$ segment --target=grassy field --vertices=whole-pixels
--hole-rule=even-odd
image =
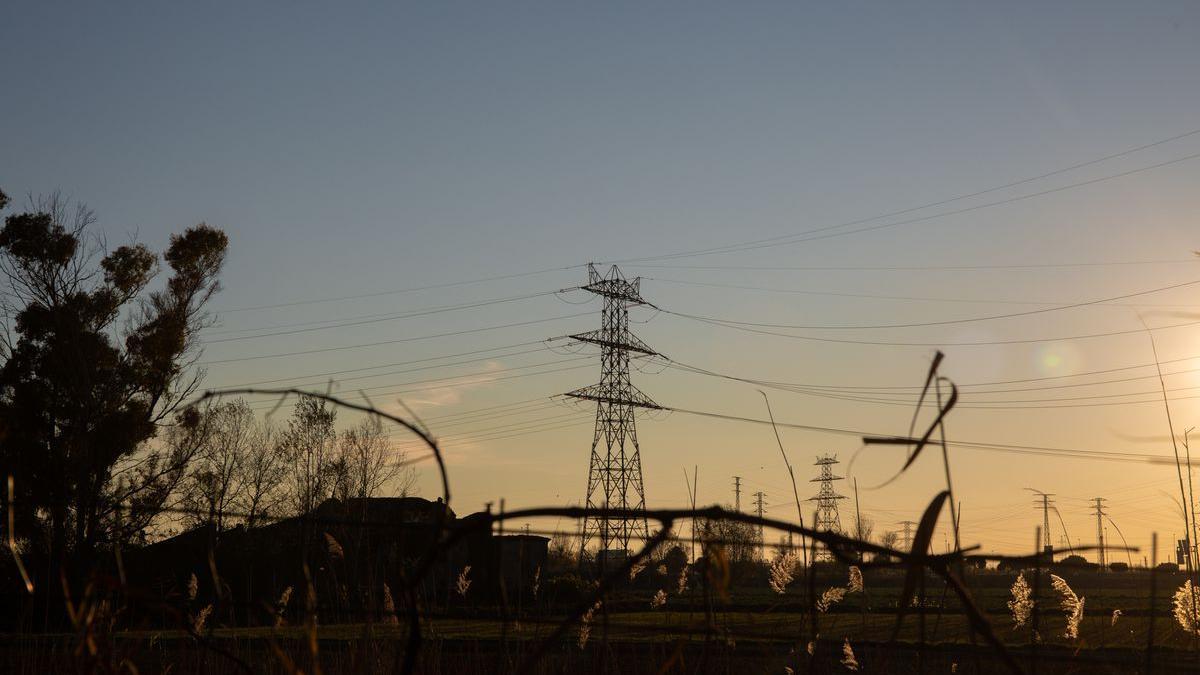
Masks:
[[[1000,672],[1001,662],[979,636],[973,637],[957,599],[932,577],[926,578],[924,605],[909,608],[895,643],[892,639],[903,576],[891,570],[866,570],[865,592],[850,593],[824,613],[809,614],[798,579],[784,595],[776,594],[759,582],[734,584],[723,593],[695,588],[682,595],[672,595],[663,607],[651,610],[649,600],[656,587],[624,588],[611,594],[606,605],[592,615],[587,643],[581,647],[579,623],[567,624],[558,641],[548,644],[534,672],[568,672],[599,668],[598,672],[658,672],[658,666],[680,660],[706,665],[686,672],[784,672],[785,665],[799,672],[841,672],[842,645],[849,640],[867,672],[945,672],[961,664],[961,672]],[[998,637],[1027,669],[1036,664],[1039,672],[1076,672],[1083,668],[1105,672],[1142,671],[1153,617],[1154,664],[1156,672],[1192,672],[1200,662],[1200,644],[1171,615],[1171,597],[1183,581],[1183,575],[1157,574],[1153,600],[1147,573],[1102,574],[1084,570],[1057,571],[1086,602],[1077,640],[1064,637],[1067,621],[1045,572],[1040,579],[1036,637],[1030,625],[1015,629],[1007,606],[1015,573],[972,572],[966,580]],[[206,673],[242,672],[236,661],[268,665],[252,672],[297,672],[287,664],[320,663],[325,674],[363,672],[394,664],[408,635],[405,623],[319,623],[312,632],[305,625],[225,627],[215,615],[203,642],[181,630],[132,630],[97,636],[101,655],[137,664],[139,672]],[[515,666],[540,648],[564,620],[568,602],[563,598],[527,605],[504,621],[499,606],[464,605],[427,612],[422,622],[422,672],[487,672]],[[4,637],[0,671],[19,673],[57,672],[91,645],[73,633]],[[846,581],[841,571],[831,570],[816,579],[817,593]],[[807,662],[810,641],[815,661]]]
[[[597,612],[591,624],[590,640],[624,643],[690,641],[703,642],[712,638],[735,643],[760,643],[803,646],[812,635],[809,615],[791,612],[726,611],[707,615],[698,611],[640,611],[636,612]],[[1061,613],[1047,611],[1039,622],[1040,644],[1086,649],[1111,647],[1145,649],[1149,624],[1148,616],[1121,616],[1114,626],[1110,615],[1084,615],[1077,641],[1063,637],[1066,622]],[[563,619],[558,614],[502,621],[491,618],[432,618],[421,623],[426,638],[456,641],[544,640]],[[818,634],[824,639],[848,639],[852,642],[884,642],[890,639],[897,620],[894,614],[841,611],[818,615]],[[403,638],[408,633],[406,624],[327,624],[316,628],[316,638],[323,642],[353,642],[368,637],[383,640]],[[938,615],[931,611],[925,615],[924,642],[931,644],[970,644],[971,638],[965,617],[957,612]],[[217,641],[262,640],[300,641],[308,639],[308,629],[302,626],[279,627],[215,628],[209,636]],[[1178,649],[1195,649],[1199,644],[1167,616],[1157,617],[1154,645]],[[1032,633],[1029,627],[1014,630],[1007,616],[993,616],[997,636],[1009,646],[1030,645]],[[119,640],[154,642],[194,639],[182,630],[133,631],[116,634]],[[916,643],[922,640],[920,613],[908,615],[898,636],[901,642]],[[564,639],[570,643],[578,642],[578,627],[570,628]],[[70,640],[73,635],[40,635],[40,640]]]
[[[887,644],[894,616],[843,612],[821,616],[812,662],[807,655],[808,616],[782,612],[723,612],[707,616],[699,612],[645,611],[596,615],[587,646],[581,649],[575,626],[540,658],[535,672],[660,672],[660,667],[677,661],[691,672],[784,672],[786,666],[798,672],[846,672],[840,664],[843,640],[850,640],[863,672],[898,673],[939,672],[1005,672],[993,649],[970,646],[962,615],[926,616],[927,642],[919,647],[918,616],[909,617],[899,644]],[[220,653],[203,647],[182,631],[134,631],[113,636],[113,649],[138,666],[139,672],[244,673],[228,655],[254,665],[253,673],[313,672],[312,663],[321,663],[323,673],[354,673],[385,669],[396,660],[407,632],[403,624],[342,624],[317,627],[314,643],[304,627],[213,629],[210,638]],[[524,661],[556,627],[558,617],[507,622],[489,619],[440,618],[425,622],[420,672],[443,673],[496,672]],[[1032,651],[1026,631],[998,630],[1026,671],[1070,673],[1083,669],[1116,673],[1140,671],[1145,658],[1145,616],[1110,626],[1108,616],[1085,617],[1079,641],[1061,639],[1061,622],[1048,620],[1042,632],[1047,638]],[[0,658],[0,671],[22,673],[63,672],[80,644],[70,635],[9,638]],[[1156,634],[1155,672],[1195,672],[1197,652],[1185,635],[1160,617]]]

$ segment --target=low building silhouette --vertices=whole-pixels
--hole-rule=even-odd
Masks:
[[[432,501],[417,497],[326,500],[310,513],[251,528],[240,526],[220,532],[205,526],[125,553],[126,577],[149,598],[169,597],[179,607],[213,604],[219,620],[245,625],[269,623],[279,611],[296,617],[304,611],[308,588],[314,590],[319,619],[324,622],[388,621],[410,602],[401,592],[421,565],[429,569],[415,590],[421,603],[456,607],[488,605],[507,599],[529,599],[546,556],[549,538],[529,535],[494,536],[483,512],[460,518],[439,499]],[[470,590],[460,596],[456,587],[459,576],[466,570]],[[457,542],[438,547],[439,536],[454,533]],[[188,597],[193,573],[196,578],[196,598]],[[280,599],[286,592],[291,596],[287,607],[280,609]]]

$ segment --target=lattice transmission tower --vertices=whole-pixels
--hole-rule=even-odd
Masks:
[[[764,502],[765,496],[765,492],[759,491],[754,493],[755,500],[756,514],[759,519],[763,519],[765,506]],[[760,560],[765,558],[765,527],[760,523],[758,527],[758,557]]]
[[[903,532],[901,536],[900,550],[907,551],[911,551],[913,544],[913,528],[918,524],[914,521],[907,520],[898,523],[903,526]]]
[[[649,304],[640,295],[640,278],[625,279],[616,266],[611,266],[605,276],[589,263],[587,285],[581,288],[603,297],[602,327],[598,330],[569,336],[575,340],[600,346],[601,352],[601,378],[599,383],[568,392],[567,396],[597,402],[596,419],[590,459],[586,503],[587,509],[629,509],[636,514],[619,517],[585,517],[581,547],[584,552],[592,538],[598,538],[601,569],[610,551],[619,554],[628,550],[630,539],[646,539],[649,535],[645,509],[645,497],[635,417],[638,409],[662,409],[631,383],[629,366],[631,358],[655,356],[656,352],[629,331],[629,307]]]
[[[1103,518],[1109,516],[1104,510],[1104,503],[1106,499],[1101,497],[1097,497],[1092,499],[1094,503],[1095,514],[1097,522],[1097,537],[1098,547],[1097,554],[1098,568],[1100,572],[1106,571],[1107,565],[1105,539],[1105,534],[1103,526]]]
[[[817,495],[808,500],[817,502],[816,520],[814,525],[815,529],[836,532],[842,532],[838,507],[838,501],[846,498],[835,491],[833,487],[833,481],[845,479],[833,474],[832,465],[839,463],[835,455],[825,455],[817,458],[815,465],[820,467],[820,475],[809,482],[820,482],[820,487]],[[819,560],[831,560],[832,556],[826,548],[822,548],[818,555]]]

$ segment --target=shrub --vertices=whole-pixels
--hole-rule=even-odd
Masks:
[[[582,599],[591,585],[576,573],[569,572],[545,579],[542,583],[541,593],[550,603],[574,603]]]

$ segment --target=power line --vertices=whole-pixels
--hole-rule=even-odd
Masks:
[[[491,413],[505,409],[523,407],[535,403],[540,404],[554,401],[549,397],[537,397],[509,403],[475,408],[467,411],[456,413],[450,413],[434,416],[422,416],[422,421],[427,422],[443,419],[465,417],[483,413]]]
[[[591,420],[575,420],[577,421],[554,423],[546,426],[536,427],[531,427],[527,429],[494,435],[473,436],[469,434],[447,436],[445,441],[438,439],[439,448],[450,448],[484,442],[503,440],[531,435],[580,427],[589,424]],[[411,447],[420,447],[416,445]]]
[[[748,244],[760,245],[832,229],[840,229],[948,204],[1033,182],[1142,151],[1186,138],[1200,133],[1199,128],[1090,160],[991,187],[869,217],[814,229],[802,232],[690,252],[647,257],[613,262],[630,262],[695,256],[712,252],[730,252]],[[349,300],[476,284],[578,269],[584,265],[570,265],[480,278],[383,291],[269,304],[219,309],[221,313],[242,312]],[[1120,177],[1193,159],[1200,156],[1198,153],[1151,165],[1050,190],[971,207],[965,210],[973,210],[1034,197]],[[940,217],[954,212],[924,216],[922,220]],[[905,221],[875,227],[888,227],[901,224]]]
[[[574,418],[578,420],[584,420],[582,411],[572,411],[535,419],[518,421],[497,425],[493,424],[485,429],[477,430],[473,433],[484,433],[490,435],[496,432],[508,433],[512,431],[538,428],[550,423],[557,424],[568,418]],[[468,434],[473,432],[467,430]]]
[[[1031,399],[1004,399],[980,401],[976,403],[983,404],[996,403],[1000,404],[1013,403],[1040,403],[1064,401],[1072,401],[1106,399],[1130,396],[1136,396],[1160,394],[1162,390],[1155,390],[1106,394],[1097,394],[1089,396],[1062,397]],[[1189,386],[1166,389],[1167,392],[1193,391],[1200,388],[1200,386]]]
[[[590,425],[591,420],[577,420],[552,426],[496,436],[486,437],[469,437],[466,442],[470,443],[489,442],[508,439],[553,431],[557,431],[574,428],[578,428]]]
[[[907,328],[952,325],[985,321],[1016,318],[1084,307],[1145,295],[1168,291],[1200,284],[1200,279],[1186,282],[1104,298],[1046,308],[969,318],[924,322],[866,325],[805,325],[750,322],[688,314],[660,308],[663,312],[689,318],[717,322],[728,325],[773,328],[816,330],[853,330]]]
[[[459,354],[378,365],[338,371],[331,371],[271,379],[220,385],[212,388],[234,388],[307,379],[315,377],[323,377],[349,373],[378,370],[389,367],[447,359],[455,356],[485,353],[497,351],[504,348],[491,348],[493,349],[475,350]],[[546,346],[539,348],[498,354],[448,363],[437,364],[397,371],[337,379],[338,383],[361,379],[365,379],[433,369],[453,367],[478,362],[548,351]],[[541,340],[523,344],[543,344]]]
[[[968,389],[963,393],[969,393],[973,395],[1038,391],[1095,386],[1131,382],[1156,378],[1154,375],[1141,376],[1046,386],[974,391]],[[795,384],[796,387],[820,391],[825,390],[881,395],[902,395],[914,397],[919,395],[919,391],[894,391],[900,387],[808,386],[801,384]],[[1129,367],[1104,371],[1093,371],[1068,375],[1031,378],[1025,381],[1041,381],[1074,377],[1131,369],[1146,366]],[[1200,367],[1163,374],[1167,376],[1179,375],[1200,372]],[[956,384],[962,390],[968,387],[982,386],[988,383]],[[1194,360],[1197,356],[1173,360],[1178,361]],[[1009,381],[1008,383],[1015,383],[1020,381]]]
[[[910,407],[914,403],[911,399],[917,393],[905,392],[886,392],[843,390],[832,388],[809,388],[802,385],[734,376],[668,360],[667,367],[684,372],[760,386],[797,394],[829,399]],[[1158,398],[1141,401],[1127,401],[1090,404],[1049,406],[1041,405],[1033,406],[1001,405],[1016,403],[1049,403],[1066,401],[1091,400],[1129,396],[1158,395],[1160,390],[1076,397],[1058,397],[1038,399],[1006,399],[977,401],[973,404],[958,404],[957,409],[1009,409],[1086,407],[1141,404],[1159,402]],[[969,400],[965,394],[990,394],[1040,390],[1079,386],[1091,386],[1145,379],[1156,376],[1140,377],[1053,387],[971,392],[965,390],[963,400]],[[1194,390],[1198,387],[1178,387],[1167,390],[1173,392]],[[1176,375],[1194,372],[1200,369],[1192,369],[1167,374]],[[882,399],[877,396],[903,396],[909,399],[898,398]]]
[[[578,370],[589,366],[579,365],[541,371],[496,377],[489,377],[485,379],[462,381],[454,381],[460,378],[447,378],[409,382],[402,385],[395,383],[367,389],[358,389],[345,395],[349,399],[369,399],[365,391],[374,390],[386,386],[401,386],[415,384],[419,382],[438,382],[436,385],[410,389],[400,389],[380,392],[376,391],[375,396],[388,396],[476,385],[483,385],[501,381]],[[250,406],[254,410],[272,409],[276,404]],[[472,374],[459,377],[474,377],[478,375]],[[582,360],[583,359],[570,359],[562,362]]]
[[[970,441],[956,441],[946,440],[947,445],[969,449],[1035,455],[1068,457],[1080,459],[1101,459],[1115,461],[1130,461],[1142,463],[1175,463],[1170,456],[1156,454],[1092,450]],[[785,422],[706,411],[702,411],[665,407],[672,412],[737,422],[753,423],[763,425],[774,425],[778,427],[858,437],[893,437],[889,434],[879,434],[868,431]]]
[[[511,437],[520,432],[567,428],[586,424],[590,421],[584,413],[551,416],[498,426],[493,429],[468,429],[437,437],[440,443],[443,438],[456,440],[467,439],[478,442],[499,437]],[[416,444],[420,441],[409,441]]]
[[[574,289],[563,289],[559,291],[550,291],[488,300],[387,315],[381,317],[336,323],[328,325],[286,330],[241,336],[204,340],[204,344],[211,344],[290,335],[340,328],[359,326],[444,313],[542,297]],[[246,329],[251,331],[262,329]]]
[[[1131,261],[1109,261],[1050,263],[974,265],[932,265],[910,266],[822,266],[818,265],[798,266],[742,265],[672,265],[641,263],[628,263],[628,266],[638,268],[692,270],[781,271],[900,271],[904,272],[925,271],[981,271],[1004,270],[1059,269],[1119,266],[1133,266],[1179,264],[1197,265],[1197,261],[1194,257],[1187,259],[1174,259]]]
[[[455,376],[430,378],[403,382],[396,382],[368,387],[356,388],[355,391],[373,391],[391,387],[430,383],[441,383],[445,386],[455,386],[459,384],[458,380],[475,377],[484,377],[499,373],[505,373],[540,367],[558,365],[569,363],[577,363],[591,358],[584,356],[536,363],[489,370],[481,370]],[[295,385],[295,388],[311,387],[325,385],[330,383],[320,381]],[[559,372],[556,370],[547,372]]]
[[[437,431],[441,431],[447,428],[453,428],[482,423],[492,424],[495,420],[504,420],[515,419],[534,414],[543,414],[556,409],[560,411],[565,409],[546,398],[535,403],[520,407],[494,411],[484,414],[478,414],[464,417],[454,416],[434,422]],[[432,420],[421,419],[429,424]]]
[[[1023,300],[989,299],[984,298],[978,299],[909,296],[823,291],[800,289],[778,288],[672,279],[657,277],[644,277],[647,280],[684,285],[768,292],[884,300],[954,303],[967,304],[1042,305],[1054,306],[1068,304],[1062,301],[1056,302]],[[1187,308],[1196,307],[1198,303],[1182,303],[1178,304],[1158,303],[1109,303],[1099,302],[1099,304],[1115,307],[1140,307]],[[1197,265],[1197,260],[1189,260],[1188,264]]]
[[[362,319],[404,317],[400,315],[420,316],[427,312],[432,313],[443,311],[448,311],[475,306],[477,302],[488,304],[554,294],[552,291],[542,293],[521,295],[497,299],[428,307],[400,312],[396,311],[370,313],[329,319],[317,319],[305,321],[288,323],[280,323],[244,328],[230,328],[219,330],[204,330],[205,335],[224,335],[281,329],[356,321]],[[557,293],[568,292],[575,289],[565,288]]]
[[[919,387],[897,386],[854,386],[818,385],[735,376],[670,359],[665,359],[666,367],[685,372],[799,393],[826,394],[856,394],[880,396],[896,396],[919,397]],[[1143,376],[1048,386],[975,391],[969,389],[973,387],[1043,381],[1086,376],[1155,366],[1153,363],[1144,365],[1102,370],[1066,375],[1003,381],[955,384],[963,393],[972,395],[985,394],[1011,393],[1094,386],[1137,381],[1148,379],[1157,379],[1156,375]],[[1200,367],[1163,374],[1169,376],[1200,372]],[[1200,357],[1186,357],[1161,363],[1170,363],[1194,360]]]
[[[865,223],[954,201],[967,198],[966,195],[905,210],[840,224],[815,228],[795,233],[739,243],[675,253],[611,261],[615,263],[634,263],[657,260],[664,260],[748,251],[762,248],[787,245],[873,231],[932,220],[1018,202],[1104,182],[1200,158],[1200,152],[1100,177],[1003,199],[902,220],[835,232],[829,231]],[[1036,177],[1018,183],[1028,182]]]
[[[659,308],[663,313],[703,323],[756,334],[767,335],[805,341],[873,346],[926,347],[970,346],[991,346],[1091,339],[1137,334],[1145,334],[1147,329],[1143,328],[1078,335],[1020,339],[948,342],[909,342],[874,340],[858,340],[793,334],[722,322],[721,320],[675,312]],[[1155,331],[1199,325],[1200,320],[1154,327]]]
[[[1017,409],[1022,410],[1032,409],[1073,408],[1130,405],[1154,403],[1161,403],[1160,397],[1139,401],[1124,401],[1093,403],[1050,405],[1043,404],[1061,401],[1092,400],[1114,397],[1156,394],[1160,392],[1131,392],[1122,394],[1102,395],[1087,397],[1062,397],[1039,399],[979,401],[973,404],[963,403],[956,404],[956,409],[986,410]],[[778,386],[764,383],[762,386],[798,394],[828,399],[904,407],[912,407],[915,402],[910,400],[872,398],[868,396],[811,391]],[[1187,387],[1168,390],[1173,391],[1193,390],[1200,387]],[[1175,397],[1175,400],[1187,400],[1199,397],[1193,396]],[[1040,403],[1036,405],[1005,405],[1003,404]]]
[[[366,348],[463,335],[524,326],[581,317],[591,315],[586,312],[573,314],[483,327],[427,335],[373,342],[296,351],[205,361],[196,365],[210,365],[250,361],[263,359],[278,358]]]
[[[701,375],[775,389],[791,393],[835,400],[906,407],[914,405],[911,399],[916,393],[902,392],[891,393],[869,391],[839,390],[834,387],[811,389],[802,385],[741,377],[725,374],[660,357],[666,360],[666,366],[687,373]],[[1075,397],[1057,397],[1037,399],[1015,399],[983,400],[972,403],[960,403],[956,408],[978,410],[1015,410],[1061,408],[1077,408],[1150,404],[1161,402],[1157,396],[1161,392],[1155,391],[1133,392]],[[1133,378],[1047,387],[976,392],[981,395],[1081,386],[1092,386],[1145,379],[1152,376]],[[1044,405],[1048,403],[1113,398],[1150,395],[1151,399],[1136,401],[1124,401],[1078,404]],[[1178,387],[1167,390],[1171,392],[1190,391],[1198,387]],[[878,396],[908,396],[910,400],[874,398]],[[1167,374],[1176,375],[1194,372],[1200,369],[1191,369]],[[1177,397],[1176,400],[1199,398],[1194,397]],[[1173,361],[1189,360],[1198,357],[1190,357]],[[1007,405],[1022,403],[1039,405]]]
[[[480,429],[461,429],[445,435],[436,432],[435,437],[439,439],[446,438],[469,438],[473,439],[500,434],[506,434],[517,431],[523,431],[562,424],[565,419],[574,418],[579,422],[579,411],[569,413],[552,415],[512,422]],[[407,435],[407,430],[398,429],[387,436]],[[453,425],[439,425],[437,432]],[[423,441],[415,440],[411,442],[415,445],[421,445]]]
[[[905,404],[914,403],[919,394],[904,392],[889,393],[866,391],[833,391],[787,386],[766,382],[760,382],[756,384],[794,393],[822,397]],[[984,404],[997,403],[1035,403],[1065,401],[1089,400],[1158,394],[1162,391],[1156,390],[1099,394],[1031,399],[993,399],[975,400],[976,403]],[[973,400],[971,396],[1040,391],[1078,386],[1093,386],[1149,378],[1128,378],[1121,380],[1035,388],[986,391],[963,391],[963,400]],[[1193,391],[1200,386],[1187,386],[1166,389],[1169,392]],[[1171,374],[1171,375],[1195,372],[1200,368]],[[894,398],[876,398],[882,396],[889,396]]]
[[[497,281],[561,271],[568,271],[584,267],[580,264],[563,267],[556,267],[453,282],[448,282],[393,290],[315,299],[309,299],[280,303],[222,309],[214,310],[218,313],[229,313],[260,310],[367,298],[468,285]]]

